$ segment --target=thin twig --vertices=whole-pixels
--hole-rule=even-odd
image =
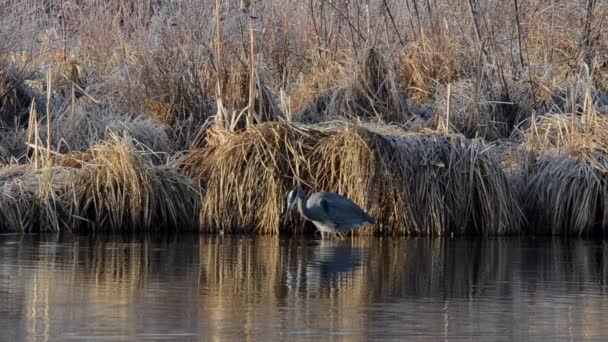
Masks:
[[[447,104],[446,113],[445,132],[448,133],[449,133],[449,125],[450,113],[450,109],[451,89],[451,85],[452,84],[448,83],[447,88]]]
[[[222,125],[225,119],[224,114],[222,103],[222,91],[221,86],[222,74],[221,51],[221,18],[220,14],[221,10],[221,0],[216,0],[215,5],[216,35],[216,90],[217,112],[217,120],[218,124]]]
[[[387,3],[387,0],[383,0],[383,3],[385,7],[386,12],[394,29],[400,43],[402,47],[405,47],[405,45],[402,39],[399,31],[396,25],[394,18],[390,9]]]
[[[47,75],[47,92],[46,96],[47,104],[46,102],[47,125],[47,166],[50,167],[52,166],[51,153],[52,128],[51,115],[51,102],[52,80],[51,67],[49,67]]]
[[[254,109],[255,101],[255,67],[254,44],[254,34],[251,19],[249,21],[250,44],[249,65],[250,72],[249,87],[249,101],[248,105],[247,126],[249,127],[253,122],[255,114],[255,107]]]

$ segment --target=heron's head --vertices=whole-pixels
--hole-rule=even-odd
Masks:
[[[287,196],[287,207],[286,211],[288,212],[293,209],[296,203],[298,197],[303,193],[301,189],[297,186],[296,188],[290,191]]]
[[[283,225],[285,225],[289,219],[290,215],[289,214],[290,212],[294,207],[297,201],[298,197],[300,197],[303,193],[303,191],[298,187],[296,187],[296,188],[290,191],[287,195],[287,204],[285,212],[284,211]]]

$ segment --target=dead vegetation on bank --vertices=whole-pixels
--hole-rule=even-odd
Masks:
[[[66,230],[70,229],[67,220],[69,216],[66,210],[64,194],[60,189],[60,184],[70,177],[70,170],[63,168],[45,168],[38,170],[33,170],[30,165],[0,167],[0,230],[4,232],[25,232],[23,233]]]
[[[273,123],[253,126],[243,132],[235,133],[219,130],[215,130],[209,133],[210,137],[209,143],[204,150],[192,150],[185,160],[184,165],[186,173],[203,184],[205,193],[201,210],[201,225],[204,230],[214,232],[220,231],[233,232],[279,233],[281,216],[284,208],[285,195],[296,182],[305,182],[310,179],[311,170],[307,158],[320,136],[330,132],[312,127]],[[296,225],[290,229],[299,230]]]
[[[201,225],[210,231],[273,233],[286,232],[295,233],[304,231],[302,222],[294,216],[296,224],[280,227],[285,201],[284,195],[297,184],[311,191],[334,191],[348,196],[378,219],[378,224],[366,232],[393,235],[505,234],[519,232],[521,228],[521,212],[493,151],[479,141],[469,140],[457,135],[433,135],[410,134],[394,129],[384,132],[382,127],[362,127],[340,124],[320,126],[305,126],[282,123],[269,123],[251,127],[243,133],[214,132],[214,140],[205,151],[194,151],[187,160],[185,166],[193,177],[205,181],[205,192],[201,214]]]
[[[324,91],[318,97],[314,99],[295,116],[295,120],[307,123],[317,123],[335,119],[354,119],[371,120],[390,123],[406,123],[412,119],[412,114],[407,111],[407,100],[405,92],[399,88],[394,75],[378,51],[370,48],[365,50],[358,62],[352,78],[347,80],[345,85]]]
[[[129,140],[114,138],[93,147],[88,152],[87,159],[63,186],[68,195],[69,205],[71,209],[70,215],[74,218],[74,227],[84,227],[88,230],[131,231],[163,231],[196,230],[198,219],[197,215],[200,207],[200,195],[198,189],[190,178],[178,173],[176,169],[168,166],[155,166],[150,159],[138,152]]]
[[[587,235],[605,234],[608,224],[608,162],[607,155],[608,121],[603,117],[555,114],[544,117],[533,123],[527,133],[527,143],[531,151],[535,151],[536,160],[524,171],[527,179],[524,191],[524,206],[530,221],[529,232],[539,234],[564,234]]]
[[[409,1],[405,7],[392,1],[312,2],[307,7],[296,1],[138,2],[72,2],[63,6],[32,1],[18,4],[0,0],[0,75],[0,231],[108,230],[113,231],[171,229],[260,233],[303,232],[313,229],[294,216],[289,227],[280,227],[285,192],[297,184],[311,191],[334,191],[347,195],[379,218],[379,223],[362,233],[421,235],[530,233],[549,234],[584,234],[604,232],[608,225],[606,185],[606,113],[608,88],[606,29],[602,23],[608,5],[594,1],[548,3],[536,0],[515,5],[509,2],[434,1],[423,10]]]
[[[197,230],[200,204],[200,192],[194,182],[170,165],[154,165],[152,156],[145,156],[149,152],[138,150],[129,139],[114,137],[83,152],[55,158],[53,166],[44,165],[39,169],[33,168],[33,164],[21,165],[10,165],[0,168],[0,215],[2,232],[46,232],[71,231],[80,232],[99,231],[120,232],[141,231],[164,231]]]

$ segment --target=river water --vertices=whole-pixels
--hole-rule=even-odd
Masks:
[[[608,340],[608,334],[608,244],[600,240],[544,238],[432,239],[359,238],[333,241],[308,238],[187,235],[126,237],[122,236],[73,237],[0,235],[0,341],[194,341],[283,340],[428,340],[435,341],[468,340]]]

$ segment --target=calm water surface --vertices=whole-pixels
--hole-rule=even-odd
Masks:
[[[149,341],[324,340],[559,340],[608,340],[608,246],[604,241],[523,238],[495,239],[399,239],[362,238],[342,241],[327,241],[299,238],[207,236],[139,237],[75,237],[63,239],[47,236],[0,235],[0,341]]]

